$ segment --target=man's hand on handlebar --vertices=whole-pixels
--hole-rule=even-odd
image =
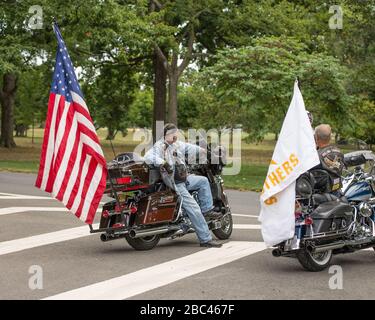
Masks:
[[[164,161],[164,163],[160,165],[160,168],[162,168],[167,171],[168,175],[169,174],[173,173],[173,167],[166,161]]]

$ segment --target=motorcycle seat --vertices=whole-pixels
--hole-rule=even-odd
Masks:
[[[341,201],[347,203],[348,203],[348,201],[345,196],[338,196],[331,193],[323,193],[321,194],[314,194],[313,196],[313,200],[315,205],[319,205],[326,202],[335,201]]]

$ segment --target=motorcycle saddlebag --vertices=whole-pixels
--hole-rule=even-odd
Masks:
[[[141,199],[138,204],[138,209],[135,224],[138,225],[146,225],[163,223],[172,221],[174,217],[175,213],[177,209],[178,196],[173,190],[167,190],[153,193]]]
[[[314,233],[322,233],[334,231],[347,228],[351,222],[353,214],[353,208],[349,205],[339,200],[334,200],[336,201],[331,201],[320,204],[311,215],[313,222],[313,227]]]

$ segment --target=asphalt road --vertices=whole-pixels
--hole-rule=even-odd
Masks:
[[[227,190],[234,217],[235,228],[232,236],[221,249],[200,249],[194,234],[175,240],[162,240],[155,249],[145,252],[134,251],[123,239],[105,243],[101,242],[98,235],[89,235],[89,228],[69,213],[63,211],[62,205],[34,187],[35,175],[28,174],[0,173],[0,299],[95,299],[224,299],[373,299],[375,288],[374,274],[375,252],[368,250],[352,254],[335,256],[331,264],[341,267],[343,274],[343,289],[330,289],[329,282],[332,275],[328,270],[317,273],[305,272],[296,259],[272,257],[271,250],[264,247],[257,218],[259,212],[258,193]]]

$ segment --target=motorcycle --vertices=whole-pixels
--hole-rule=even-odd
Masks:
[[[343,183],[342,192],[350,202],[356,203],[360,203],[362,201],[368,201],[370,198],[375,197],[375,186],[374,182],[375,170],[375,154],[371,151],[355,151],[345,155],[345,161],[347,166],[353,166],[355,167],[353,172],[347,172],[347,174],[343,179]],[[364,169],[366,164],[369,168],[368,172]]]
[[[347,175],[343,180],[343,184],[340,192],[332,192],[333,181],[327,171],[318,169],[313,169],[299,177],[296,182],[295,229],[295,234],[293,238],[276,245],[272,253],[275,257],[285,256],[296,257],[305,270],[314,272],[326,269],[330,264],[333,254],[350,253],[360,250],[375,247],[375,204],[374,171],[375,155],[370,151],[357,151],[345,155],[344,160],[347,167],[355,167],[353,172],[348,171]],[[369,173],[364,170],[365,164],[370,167]]]
[[[195,233],[194,229],[187,215],[182,207],[182,200],[165,177],[166,173],[162,169],[146,164],[141,157],[134,153],[124,153],[107,164],[108,174],[106,188],[104,193],[115,199],[104,204],[102,210],[99,228],[95,230],[90,224],[90,233],[101,233],[100,238],[103,242],[125,238],[129,245],[136,250],[149,250],[154,248],[159,242],[161,238],[175,239],[189,233]],[[187,165],[189,173],[208,177],[211,188],[215,210],[223,214],[220,218],[206,220],[209,228],[218,239],[224,240],[230,238],[233,228],[233,222],[227,196],[223,189],[223,181],[221,174],[225,164],[225,155],[218,146],[213,152],[209,151],[206,163]],[[198,191],[194,190],[190,192],[199,204]]]

